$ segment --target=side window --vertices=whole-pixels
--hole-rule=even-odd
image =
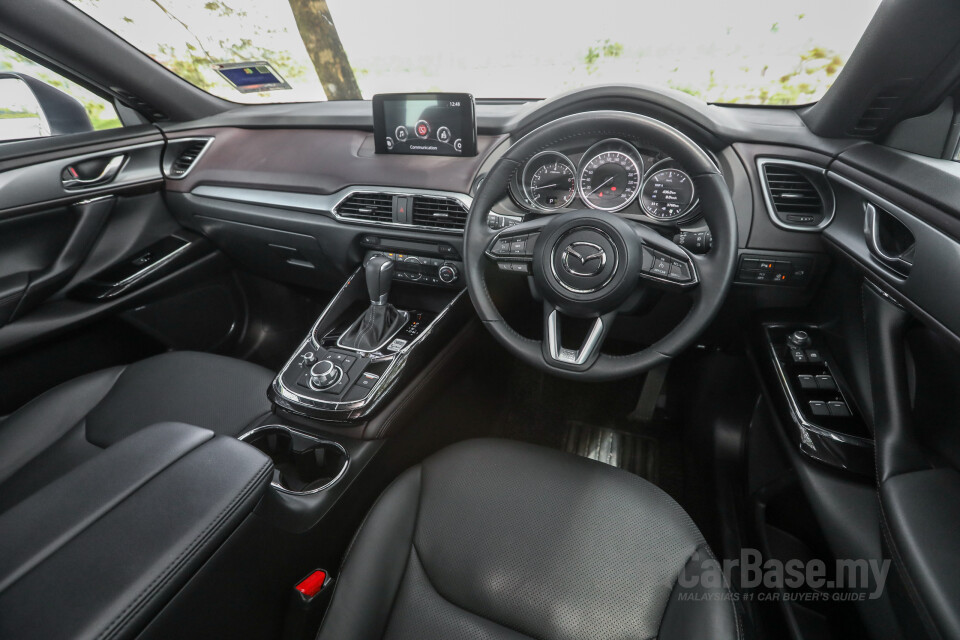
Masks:
[[[113,128],[122,126],[116,111],[111,102],[0,44],[0,142]]]

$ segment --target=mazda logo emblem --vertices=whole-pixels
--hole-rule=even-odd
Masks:
[[[606,265],[607,257],[605,251],[598,245],[587,242],[573,242],[565,248],[561,256],[561,263],[565,271],[575,276],[590,277],[598,275]]]

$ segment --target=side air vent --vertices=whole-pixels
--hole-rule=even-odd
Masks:
[[[462,203],[454,199],[428,196],[414,196],[412,210],[412,223],[417,226],[428,227],[449,230],[463,230],[466,224],[467,214],[467,209]]]
[[[794,230],[813,231],[821,229],[829,223],[833,216],[834,207],[833,194],[821,168],[796,162],[765,159],[758,159],[758,167],[763,181],[764,197],[770,217],[778,226]]]
[[[378,222],[391,223],[393,219],[393,196],[389,194],[373,193],[353,193],[338,205],[336,212],[340,217],[368,222]]]
[[[168,178],[180,179],[186,176],[213,141],[213,138],[204,138],[202,139],[176,140],[170,141],[164,155],[164,171]]]

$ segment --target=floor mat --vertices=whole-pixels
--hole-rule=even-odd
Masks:
[[[567,452],[602,462],[638,475],[655,484],[660,484],[660,444],[657,439],[615,429],[592,425],[577,421],[572,421],[567,424],[564,437],[563,449]]]

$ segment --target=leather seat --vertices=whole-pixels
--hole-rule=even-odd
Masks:
[[[272,409],[266,393],[274,374],[262,367],[236,359],[196,352],[169,352],[130,365],[111,368],[88,374],[62,384],[43,394],[0,422],[0,514],[9,508],[125,437],[147,426],[163,422],[178,422],[202,427],[223,435],[237,436]]]
[[[742,637],[740,618],[722,574],[700,532],[680,506],[654,485],[636,476],[593,461],[527,444],[481,439],[452,446],[402,474],[376,502],[350,547],[317,640],[458,638],[484,640],[535,638],[541,640],[710,638],[714,640]]]

